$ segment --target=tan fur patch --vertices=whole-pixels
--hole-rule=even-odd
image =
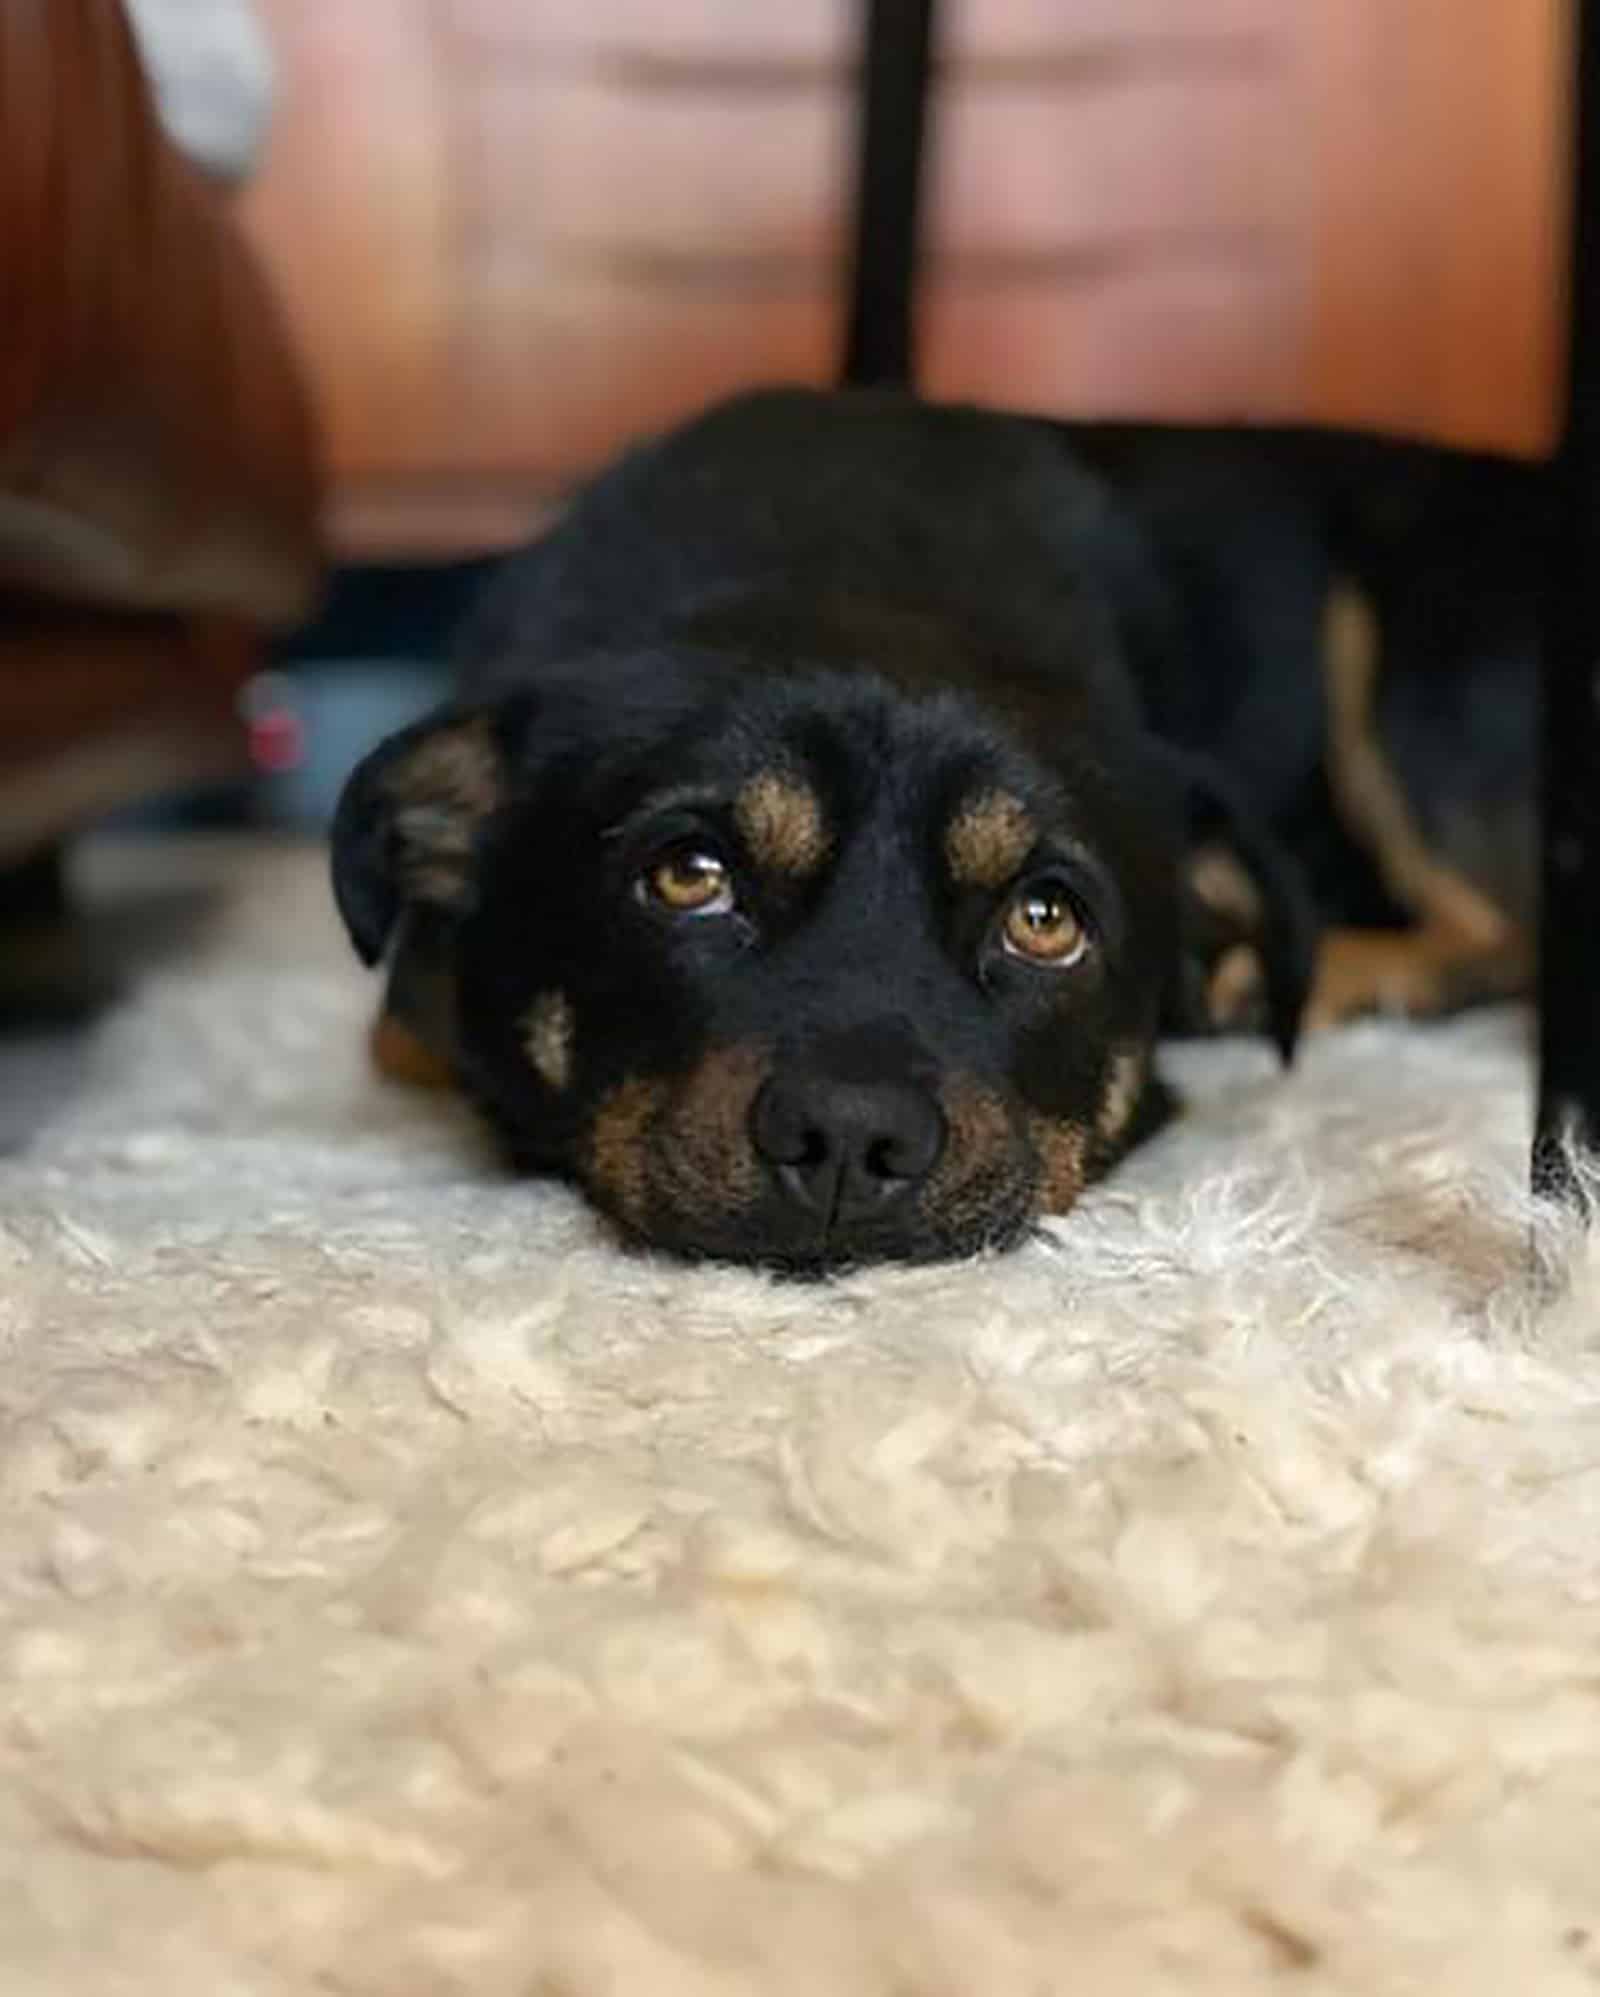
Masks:
[[[748,1129],[750,1108],[771,1067],[766,1049],[744,1044],[714,1051],[679,1085],[635,1079],[622,1083],[602,1104],[593,1121],[588,1147],[588,1173],[614,1210],[636,1225],[643,1225],[654,1200],[689,1222],[737,1208],[759,1196],[762,1178]]]
[[[595,1114],[589,1136],[587,1165],[590,1178],[616,1211],[629,1220],[641,1224],[646,1212],[649,1172],[651,1131],[664,1108],[667,1092],[663,1083],[635,1078],[624,1081],[603,1100]]]
[[[405,886],[416,898],[447,907],[458,905],[464,892],[467,868],[479,824],[499,804],[501,793],[500,761],[486,720],[477,718],[446,729],[424,740],[388,774],[383,787],[394,804]]]
[[[563,993],[552,991],[540,995],[529,1009],[523,1023],[523,1043],[533,1068],[553,1090],[564,1090],[571,1084],[575,1022],[572,1006]]]
[[[738,793],[734,807],[735,821],[757,866],[791,876],[812,873],[824,859],[830,845],[818,796],[808,785],[776,771],[767,771],[749,780]]]
[[[424,738],[394,769],[386,780],[390,795],[402,803],[410,801],[448,803],[477,818],[496,807],[501,789],[500,762],[487,720],[477,716]]]
[[[369,1048],[374,1065],[383,1076],[415,1087],[446,1088],[454,1086],[455,1076],[450,1064],[432,1051],[410,1028],[390,1014],[382,1012],[374,1022],[369,1041]]]
[[[955,1232],[981,1223],[995,1204],[996,1193],[1028,1178],[1028,1162],[1001,1097],[993,1091],[959,1077],[946,1083],[940,1092],[940,1106],[946,1121],[946,1142],[941,1158],[922,1195],[922,1205],[931,1219]]]
[[[1036,828],[1023,802],[1005,792],[991,790],[966,801],[945,829],[945,853],[952,877],[959,885],[993,888],[1003,885],[1019,870],[1037,839]]]
[[[715,1050],[700,1063],[674,1099],[660,1134],[665,1140],[658,1166],[665,1195],[680,1212],[696,1213],[707,1208],[742,1206],[757,1198],[762,1179],[748,1126],[753,1100],[771,1071],[767,1049],[750,1044]]]
[[[1241,1018],[1248,1003],[1261,989],[1264,976],[1260,955],[1250,944],[1238,943],[1223,952],[1212,971],[1206,985],[1206,1007],[1211,1024],[1226,1028]]]
[[[1046,1214],[1061,1215],[1069,1211],[1082,1193],[1087,1177],[1087,1134],[1080,1125],[1035,1114],[1028,1119],[1029,1133],[1039,1161],[1038,1210]]]
[[[1204,845],[1197,849],[1188,862],[1186,871],[1191,889],[1207,908],[1244,929],[1259,929],[1264,912],[1260,891],[1241,862],[1227,848],[1217,845]]]
[[[1347,585],[1332,590],[1326,607],[1325,664],[1329,718],[1328,777],[1334,801],[1347,828],[1371,853],[1392,896],[1419,919],[1410,931],[1336,931],[1324,939],[1305,1021],[1313,1030],[1373,1009],[1422,1016],[1447,1011],[1471,1000],[1519,993],[1531,977],[1532,954],[1528,940],[1498,907],[1427,846],[1378,731],[1377,702],[1383,664],[1380,624],[1369,600]]]
[[[1391,895],[1427,927],[1453,931],[1464,941],[1485,952],[1503,949],[1511,942],[1511,925],[1504,913],[1453,867],[1437,857],[1427,845],[1380,735],[1376,711],[1383,664],[1380,624],[1369,598],[1349,584],[1339,584],[1330,593],[1325,607],[1324,664],[1328,711],[1327,773],[1333,801],[1348,832],[1370,852]]]
[[[1145,1083],[1148,1057],[1142,1048],[1121,1048],[1112,1057],[1107,1081],[1096,1120],[1096,1134],[1102,1145],[1113,1144],[1123,1135],[1138,1105]]]
[[[1533,953],[1515,932],[1502,948],[1486,950],[1448,928],[1426,926],[1410,930],[1332,930],[1323,938],[1304,1022],[1308,1031],[1317,1031],[1373,1011],[1415,1017],[1434,1016],[1470,1003],[1525,993],[1533,973]]]

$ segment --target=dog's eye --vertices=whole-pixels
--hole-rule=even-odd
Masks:
[[[1089,939],[1087,926],[1070,896],[1057,883],[1034,883],[1017,891],[1006,908],[1001,924],[1001,937],[1004,949],[1013,956],[1054,969],[1067,968],[1078,962],[1088,949]]]
[[[692,845],[682,845],[665,852],[648,867],[639,882],[643,894],[662,907],[676,914],[711,915],[727,913],[734,903],[731,875],[723,861],[713,853]]]

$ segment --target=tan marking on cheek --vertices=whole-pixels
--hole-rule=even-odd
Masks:
[[[1001,1098],[993,1092],[962,1081],[947,1085],[941,1100],[947,1127],[945,1158],[963,1173],[975,1168],[993,1167],[1005,1161],[1011,1142],[1011,1124]]]
[[[575,1022],[571,1004],[561,992],[553,991],[539,995],[525,1015],[522,1032],[523,1044],[533,1068],[552,1089],[560,1091],[569,1087],[572,1077]]]
[[[819,866],[827,853],[829,842],[819,799],[810,787],[790,777],[769,770],[746,782],[734,801],[735,821],[756,865],[773,871],[793,875],[807,875]]]
[[[771,1071],[765,1047],[744,1045],[715,1050],[679,1084],[634,1079],[624,1083],[604,1100],[594,1118],[587,1150],[587,1172],[605,1203],[639,1228],[664,1209],[692,1223],[751,1204],[762,1191],[761,1171],[749,1134],[749,1114],[755,1096]]]
[[[1223,846],[1206,845],[1197,849],[1186,865],[1190,888],[1207,908],[1244,929],[1259,929],[1264,913],[1262,897],[1259,889],[1240,860]]]
[[[663,1108],[666,1092],[662,1084],[634,1078],[623,1082],[602,1101],[592,1121],[587,1148],[587,1175],[613,1209],[632,1222],[641,1223],[646,1212],[652,1129]]]
[[[1038,1211],[1058,1216],[1067,1213],[1077,1201],[1086,1183],[1087,1133],[1077,1124],[1033,1114],[1028,1119],[1029,1134],[1039,1162]]]
[[[1096,1134],[1102,1144],[1112,1144],[1125,1132],[1142,1096],[1147,1076],[1148,1056],[1142,1048],[1122,1048],[1113,1055],[1105,1088],[1096,1120]]]
[[[749,1116],[755,1096],[771,1072],[768,1051],[760,1045],[736,1045],[709,1053],[678,1091],[659,1132],[662,1188],[675,1206],[690,1215],[750,1204],[763,1190],[760,1167],[749,1132]]]
[[[931,1218],[954,1230],[981,1223],[1027,1175],[1025,1161],[1004,1102],[996,1092],[958,1077],[945,1083],[939,1098],[946,1125],[946,1142],[940,1161],[922,1196],[923,1206]]]
[[[958,885],[991,888],[1000,887],[1016,873],[1026,859],[1038,835],[1025,805],[1011,794],[993,790],[968,800],[951,821],[945,832],[945,854],[952,877]]]

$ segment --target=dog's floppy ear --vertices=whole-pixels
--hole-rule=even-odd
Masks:
[[[466,910],[473,892],[473,866],[481,829],[503,801],[507,787],[508,739],[513,717],[504,711],[447,706],[387,738],[352,772],[339,801],[331,832],[333,890],[357,954],[370,966],[381,958],[403,910],[419,904],[451,916]]]
[[[1285,1062],[1292,1058],[1314,968],[1317,924],[1309,892],[1297,866],[1231,785],[1225,773],[1208,759],[1164,746],[1158,752],[1176,786],[1183,834],[1178,960],[1166,1028],[1181,1034],[1260,1030],[1272,1039]]]

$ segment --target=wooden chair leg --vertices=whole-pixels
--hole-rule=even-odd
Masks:
[[[1542,651],[1543,741],[1543,843],[1539,997],[1540,1082],[1533,1166],[1535,1184],[1541,1191],[1569,1195],[1575,1190],[1566,1142],[1600,1143],[1600,0],[1580,0],[1574,11],[1577,40],[1568,407],[1557,469],[1558,501],[1550,556]]]

